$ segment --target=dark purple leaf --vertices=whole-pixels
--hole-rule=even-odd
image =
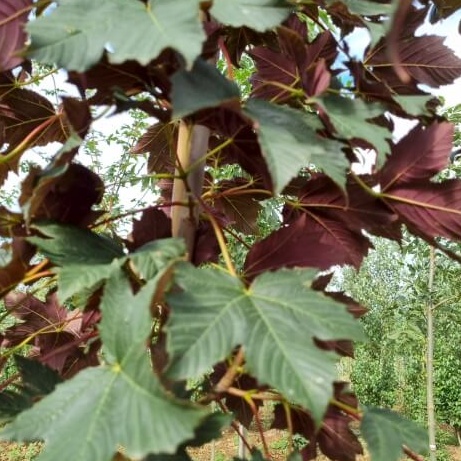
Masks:
[[[24,58],[17,53],[22,50],[25,46],[27,38],[24,28],[28,18],[32,5],[32,0],[2,0],[0,3],[0,73],[20,65]]]

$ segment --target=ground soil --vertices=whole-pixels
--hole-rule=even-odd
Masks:
[[[238,455],[238,438],[233,430],[226,430],[220,440],[189,451],[190,455],[194,461],[212,461],[212,454],[214,450],[214,461],[229,461]],[[0,443],[0,461],[31,461],[38,453],[37,446]],[[288,448],[288,440],[285,432],[273,429],[264,432],[265,439],[273,460],[276,461],[282,461],[286,460]],[[449,446],[446,448],[450,455],[450,461],[461,461],[461,447]],[[251,430],[248,436],[251,444],[261,449],[262,447],[261,441],[258,433]],[[371,459],[367,456],[360,456],[356,461],[368,461]],[[327,457],[319,456],[316,461],[327,461]]]
[[[226,431],[221,439],[215,441],[214,444],[208,444],[196,449],[188,451],[194,461],[212,461],[212,451],[214,450],[215,455],[214,457],[215,461],[229,461],[238,455],[238,439],[234,431]],[[273,429],[264,432],[264,436],[272,458],[275,461],[285,461],[288,453],[288,445],[286,432]],[[450,455],[450,461],[461,461],[461,447],[450,446],[446,448]],[[254,431],[250,431],[249,437],[252,444],[262,450],[261,440],[258,433]],[[371,461],[368,455],[357,457],[357,461]],[[328,457],[320,456],[315,461],[328,461]]]

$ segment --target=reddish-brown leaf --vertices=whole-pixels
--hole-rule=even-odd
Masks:
[[[191,259],[194,265],[198,266],[204,263],[217,263],[220,252],[220,248],[213,228],[209,222],[200,221],[195,235],[194,252]]]
[[[312,44],[307,44],[304,38],[295,31],[286,27],[280,27],[278,31],[279,49],[275,50],[264,47],[256,47],[249,53],[255,61],[257,71],[251,78],[253,85],[253,96],[279,102],[286,102],[296,95],[295,90],[303,90],[307,96],[315,96],[320,94],[328,87],[330,80],[330,73],[327,69],[325,63],[331,64],[337,53],[334,40],[330,33],[326,32],[318,36]]]
[[[392,148],[392,152],[379,174],[379,180],[382,190],[385,191],[392,187],[396,182],[400,186],[406,184],[414,184],[425,183],[433,176],[448,165],[451,151],[454,132],[454,128],[452,124],[447,122],[435,122],[428,126],[418,125],[412,130]]]
[[[175,152],[177,133],[178,129],[176,124],[170,123],[156,123],[148,128],[138,141],[136,145],[131,149],[131,154],[136,154],[149,153],[148,168],[148,173],[174,173]]]
[[[23,141],[26,136],[30,134],[33,130],[37,130],[35,136],[30,140],[29,147],[36,145],[45,145],[53,141],[62,141],[66,139],[66,131],[59,129],[59,122],[57,130],[53,124],[58,117],[54,108],[50,101],[43,96],[33,91],[15,86],[15,81],[13,76],[9,73],[0,75],[0,120],[4,127],[4,143],[8,143],[10,150]],[[42,129],[38,128],[42,125]]]
[[[128,237],[126,241],[127,248],[131,251],[134,251],[138,248],[151,241],[159,239],[171,237],[171,221],[164,212],[156,208],[152,207],[144,211],[140,219],[133,219],[133,230]]]
[[[79,309],[69,310],[58,304],[56,295],[52,292],[44,303],[34,296],[25,293],[11,292],[5,296],[5,306],[11,314],[18,318],[21,322],[6,329],[3,338],[2,346],[9,348],[16,346],[26,340],[33,346],[32,355],[38,356],[39,360],[57,371],[62,375],[67,376],[75,373],[75,362],[80,359],[85,361],[87,366],[98,364],[95,351],[85,354],[81,344],[86,342],[85,334],[92,330],[99,317],[84,315]],[[100,345],[94,344],[93,348]]]
[[[105,55],[98,64],[83,73],[69,72],[69,82],[74,84],[78,87],[82,97],[86,95],[87,90],[97,90],[89,99],[89,104],[106,105],[118,105],[118,112],[133,107],[130,100],[125,108],[118,97],[123,95],[124,99],[148,90],[158,103],[154,111],[154,105],[142,104],[139,107],[143,110],[147,108],[148,113],[155,116],[161,121],[169,119],[169,110],[161,110],[168,106],[163,101],[168,101],[171,88],[170,76],[181,67],[177,55],[172,49],[166,49],[154,60],[144,67],[135,61],[127,61],[121,64],[110,64]],[[135,101],[133,106],[138,106]]]
[[[226,395],[224,402],[227,408],[234,413],[236,419],[248,429],[254,418],[254,415],[250,406],[245,399],[232,395]],[[256,379],[247,374],[239,374],[231,384],[232,386],[244,391],[263,389],[258,383]],[[224,375],[228,368],[226,364],[220,361],[215,367],[209,378],[212,385],[215,386]],[[256,409],[262,405],[262,401],[258,400],[253,400]]]
[[[347,307],[348,312],[352,314],[355,318],[359,318],[368,312],[368,309],[362,306],[350,297],[343,292],[334,291],[326,290],[333,276],[333,272],[328,274],[323,274],[317,277],[312,284],[312,289],[323,291],[324,295],[330,297],[336,301],[345,304]]]
[[[68,73],[68,81],[77,86],[83,98],[86,94],[86,90],[96,90],[95,94],[91,96],[90,100],[92,104],[113,104],[113,93],[115,88],[130,96],[145,91],[150,80],[147,69],[135,61],[128,61],[119,65],[110,64],[105,56],[98,64],[82,74],[73,71]]]
[[[34,167],[23,182],[20,203],[27,208],[27,221],[43,219],[49,219],[64,223],[85,226],[94,221],[102,213],[93,211],[92,206],[100,202],[104,189],[103,181],[97,175],[87,168],[79,164],[70,163],[64,168],[58,166],[50,167],[44,172]]]
[[[455,240],[461,240],[461,180],[451,180],[440,183],[433,183],[428,180],[425,184],[401,186],[397,183],[384,192],[383,199],[387,205],[397,213],[402,223],[406,224],[411,232],[425,239],[435,245],[434,237],[441,236]]]
[[[365,191],[352,177],[348,177],[345,193],[332,179],[323,174],[316,174],[298,192],[299,201],[306,213],[321,220],[325,218],[339,221],[344,226],[358,233],[366,230],[377,235],[398,240],[400,236],[400,225],[397,221],[397,215],[390,210],[383,202]],[[369,179],[364,176],[360,179],[366,183]]]
[[[223,29],[224,40],[224,44],[230,57],[232,64],[237,67],[238,66],[242,55],[250,46],[253,47],[262,45],[271,46],[276,44],[276,35],[271,31],[262,34],[258,33],[251,29],[246,27],[236,28],[227,27]]]
[[[209,197],[213,206],[226,217],[226,225],[230,224],[237,230],[245,234],[258,234],[257,220],[261,207],[258,201],[268,198],[268,196],[260,191],[255,191],[250,183],[245,178],[234,178],[236,179],[223,181],[212,186],[213,193]]]
[[[19,56],[18,52],[25,47],[27,37],[24,28],[28,18],[32,4],[32,0],[2,0],[0,3],[0,73],[18,66],[23,61],[23,57]]]
[[[64,98],[61,106],[57,112],[48,99],[36,92],[16,86],[15,79],[11,73],[5,73],[0,76],[0,146],[4,148],[4,155],[8,154],[22,143],[27,142],[13,159],[5,163],[0,164],[0,184],[4,181],[10,171],[16,171],[22,151],[26,148],[45,145],[52,142],[65,142],[74,130],[80,137],[84,138],[90,126],[91,118],[88,103],[72,98]]]
[[[461,75],[461,59],[456,56],[451,49],[444,45],[444,37],[434,36],[416,36],[408,34],[408,29],[404,28],[404,34],[398,42],[398,54],[402,69],[412,78],[412,82],[406,83],[396,74],[393,64],[389,58],[389,47],[384,40],[380,41],[377,46],[368,52],[365,62],[367,66],[377,78],[398,93],[404,93],[400,90],[400,86],[415,86],[422,83],[434,87],[450,84]]]
[[[282,228],[274,232],[268,237],[254,245],[248,253],[244,267],[246,276],[250,279],[267,270],[275,270],[281,267],[315,267],[321,269],[326,269],[336,264],[350,264],[358,267],[370,247],[370,241],[360,233],[352,231],[341,222],[327,218],[321,218],[308,215],[304,213]]]
[[[30,260],[36,252],[35,248],[31,245],[22,237],[14,237],[11,245],[5,244],[2,245],[4,251],[6,246],[11,246],[11,258],[7,265],[0,267],[0,294],[3,294],[13,289],[17,284],[21,282],[25,274],[29,267]]]
[[[62,120],[61,125],[63,126],[62,131],[69,136],[71,128],[78,134],[80,138],[84,139],[89,130],[92,120],[89,104],[84,100],[80,100],[75,98],[63,97],[62,100]]]
[[[461,236],[461,181],[456,179],[438,183],[430,180],[433,175],[447,165],[452,146],[453,128],[451,124],[443,122],[438,122],[426,127],[418,126],[397,144],[393,147],[391,155],[378,176],[381,189],[380,197],[399,217],[400,222],[406,224],[412,232],[433,243],[436,236],[441,236],[451,239],[459,240]]]
[[[198,122],[207,126],[212,130],[213,136],[210,141],[210,148],[218,150],[216,155],[220,165],[237,163],[255,179],[256,183],[262,183],[262,187],[268,190],[272,190],[272,180],[265,161],[262,155],[256,134],[248,120],[243,117],[241,113],[231,108],[221,107],[215,109],[202,111],[198,118]],[[231,139],[231,144],[226,145],[224,144]]]
[[[363,449],[357,437],[348,426],[352,420],[351,416],[343,412],[337,407],[333,405],[329,405],[320,430],[316,430],[315,425],[309,413],[303,410],[296,408],[291,408],[290,414],[293,431],[305,437],[310,442],[301,452],[303,460],[308,460],[315,459],[318,454],[318,448],[329,459],[339,461],[354,461],[359,454],[363,454]],[[357,400],[354,394],[350,393],[347,389],[345,383],[338,382],[334,384],[334,396],[336,400],[350,407],[352,411],[357,410]],[[274,420],[272,427],[285,430],[288,426],[286,411],[283,405],[277,404],[274,410]]]
[[[344,2],[337,1],[335,2],[329,2],[332,3],[327,10],[332,19],[333,23],[337,26],[340,31],[342,37],[346,36],[351,32],[357,27],[363,27],[363,19],[359,16],[356,15],[349,12],[348,8]]]

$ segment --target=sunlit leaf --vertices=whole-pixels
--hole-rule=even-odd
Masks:
[[[104,51],[108,52],[109,62],[114,63],[121,63],[130,59],[136,60],[144,65],[159,55],[165,48],[170,47],[181,53],[190,66],[201,51],[201,44],[205,37],[199,19],[199,0],[148,0],[147,5],[142,2],[129,0],[100,0],[96,3],[92,0],[61,0],[57,9],[50,14],[42,16],[28,24],[27,30],[31,36],[31,44],[28,51],[32,57],[43,62],[52,62],[69,70],[84,71],[99,61]]]
[[[153,373],[145,347],[145,342],[150,330],[149,307],[157,280],[149,281],[136,296],[132,294],[129,280],[119,271],[107,283],[101,307],[103,314],[100,327],[105,350],[106,363],[96,368],[89,368],[81,372],[73,379],[57,386],[56,390],[30,409],[24,412],[0,433],[0,437],[27,440],[41,439],[45,441],[45,447],[37,461],[53,461],[61,457],[71,461],[77,461],[91,459],[95,461],[109,461],[121,445],[129,456],[139,458],[150,453],[173,453],[181,442],[193,437],[195,428],[204,416],[204,412],[174,400],[163,391],[158,380]]]
[[[261,382],[270,384],[284,393],[289,400],[297,402],[309,408],[317,422],[321,419],[331,394],[331,385],[335,378],[335,354],[319,349],[314,342],[314,337],[323,340],[332,339],[363,338],[360,325],[348,314],[343,306],[309,287],[315,275],[313,270],[286,270],[260,275],[247,290],[239,280],[225,273],[207,269],[201,270],[185,265],[178,270],[176,280],[183,292],[168,295],[168,301],[172,308],[168,328],[168,349],[172,360],[169,370],[170,376],[180,378],[195,376],[204,371],[229,354],[236,345],[243,344],[249,371]]]
[[[369,407],[365,409],[361,425],[361,432],[366,442],[373,461],[398,461],[403,455],[402,445],[406,445],[412,450],[421,454],[426,454],[428,449],[427,430],[419,426],[415,423],[405,419],[396,413],[389,410]]]
[[[234,27],[246,26],[260,32],[270,29],[280,24],[288,15],[290,10],[285,1],[281,0],[235,0],[231,2],[227,0],[213,0],[212,15],[224,24],[228,24]]]
[[[297,176],[299,170],[312,164],[318,164],[337,182],[343,185],[345,181],[345,174],[348,163],[341,149],[342,147],[340,143],[320,137],[312,126],[308,117],[288,107],[276,105],[262,100],[250,100],[247,104],[245,110],[246,114],[253,119],[255,128],[258,134],[259,142],[273,180],[275,193],[279,193],[293,177]]]
[[[391,132],[386,128],[371,122],[372,119],[381,115],[384,113],[384,108],[379,104],[375,104],[367,103],[362,100],[333,96],[329,96],[319,99],[319,104],[325,111],[332,125],[336,136],[349,140],[360,138],[376,148],[378,155],[377,159],[379,164],[384,163],[385,157],[390,151],[389,141],[392,136]]]

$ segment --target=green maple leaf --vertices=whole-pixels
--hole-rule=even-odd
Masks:
[[[109,461],[121,445],[130,457],[140,458],[150,453],[174,453],[179,444],[194,436],[194,431],[206,414],[202,411],[175,400],[164,392],[157,378],[152,371],[149,358],[146,352],[145,343],[151,327],[149,308],[152,296],[161,273],[146,284],[136,295],[132,293],[129,280],[119,270],[107,281],[101,306],[103,316],[100,326],[104,355],[106,363],[98,367],[85,369],[71,380],[57,386],[56,390],[50,394],[30,409],[20,414],[13,423],[7,426],[0,434],[3,439],[44,440],[46,444],[37,461],[54,461],[59,458],[74,461]]]
[[[254,122],[261,148],[273,181],[275,193],[280,193],[292,178],[296,176],[301,168],[314,164],[322,169],[341,186],[345,185],[346,170],[349,164],[342,151],[342,145],[338,142],[320,137],[315,131],[320,127],[317,120],[290,107],[273,104],[266,101],[253,99],[246,104],[245,112]]]
[[[361,431],[371,455],[373,461],[397,461],[402,458],[403,452],[402,445],[405,445],[414,451],[421,454],[426,454],[428,448],[427,431],[413,422],[405,419],[398,414],[387,409],[367,407],[365,409],[363,418],[361,424]]]
[[[33,227],[47,238],[37,237],[31,237],[27,240],[38,247],[44,256],[57,265],[61,267],[54,269],[58,276],[58,299],[63,302],[76,293],[87,290],[91,293],[98,283],[108,278],[118,265],[111,264],[125,257],[122,248],[109,238],[74,226],[49,223],[43,223]]]
[[[171,47],[183,55],[189,67],[200,53],[205,36],[199,16],[199,0],[150,0],[145,4],[139,1],[126,0],[61,0],[56,10],[29,23],[27,29],[31,37],[31,43],[28,55],[42,62],[54,63],[67,69],[82,72],[98,62],[106,49],[110,63],[117,64],[132,59],[145,65],[158,56],[164,48]]]
[[[239,344],[243,344],[248,369],[260,382],[269,384],[280,390],[289,399],[308,408],[319,422],[331,397],[332,384],[336,377],[335,363],[336,355],[317,348],[313,337],[323,340],[338,339],[363,339],[361,327],[346,310],[344,306],[309,288],[316,272],[312,270],[283,270],[263,274],[257,278],[248,289],[236,278],[226,273],[207,269],[197,269],[185,264],[177,268],[176,282],[184,291],[168,295],[171,312],[168,324],[168,350],[172,359],[168,374],[176,379],[196,376],[227,356]]]
[[[381,104],[375,103],[367,103],[360,99],[352,99],[336,96],[326,96],[317,100],[328,116],[335,130],[338,137],[350,140],[357,138],[363,139],[376,148],[378,165],[382,165],[386,159],[386,155],[390,153],[390,145],[388,141],[392,138],[392,133],[386,128],[370,122],[369,120],[384,114],[385,110]]]
[[[185,252],[184,244],[180,240],[172,239],[164,239],[147,244],[140,248],[136,252],[126,256],[119,244],[105,236],[73,226],[51,223],[41,223],[33,226],[47,238],[37,237],[31,237],[27,240],[38,247],[43,255],[57,266],[54,270],[58,275],[58,298],[62,303],[75,294],[84,292],[89,295],[115,272],[119,271],[129,258],[132,261],[140,277],[145,280],[152,278],[155,274],[172,261],[181,259]]]
[[[284,0],[214,0],[211,14],[221,22],[236,27],[246,26],[260,32],[276,27],[287,17],[291,10]]]
[[[240,97],[240,91],[236,84],[227,79],[213,66],[201,59],[197,59],[191,70],[181,70],[175,73],[172,78],[172,90],[171,95],[173,107],[173,116],[177,118],[183,117],[201,109],[218,106],[222,103]]]

